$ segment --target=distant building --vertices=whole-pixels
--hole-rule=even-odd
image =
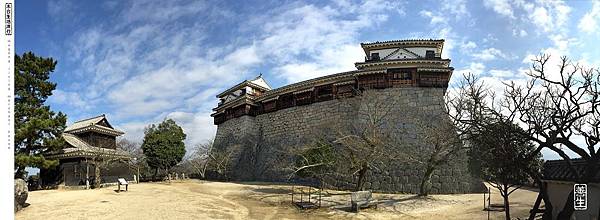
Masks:
[[[61,150],[44,155],[49,159],[57,159],[60,165],[54,169],[46,170],[41,170],[42,184],[48,186],[85,186],[88,182],[91,186],[95,181],[96,161],[100,164],[104,163],[100,172],[101,183],[112,183],[117,181],[117,178],[125,178],[129,180],[134,179],[128,166],[125,162],[131,159],[127,152],[117,149],[116,141],[116,137],[124,134],[124,132],[114,129],[103,114],[95,117],[78,121],[67,127],[62,134],[66,144]]]
[[[547,187],[547,192],[553,208],[552,213],[552,218],[557,219],[558,214],[563,208],[568,199],[575,199],[569,196],[570,192],[574,189],[574,186],[577,182],[577,178],[569,167],[568,163],[564,160],[554,160],[544,162],[543,176],[542,181]],[[587,184],[587,210],[575,211],[574,212],[571,219],[600,219],[600,172],[596,176],[591,178],[592,181]],[[579,175],[585,174],[586,165],[586,161],[582,159],[571,159],[573,167]]]
[[[444,95],[454,68],[450,66],[450,60],[441,57],[444,40],[426,40],[416,39],[366,43],[360,44],[365,53],[365,61],[355,63],[356,70],[332,74],[272,89],[261,76],[241,82],[217,95],[220,102],[213,110],[214,124],[218,126],[214,144],[216,149],[231,149],[234,153],[230,177],[240,180],[286,181],[289,173],[284,168],[293,162],[293,158],[283,153],[292,147],[310,144],[315,132],[325,134],[332,131],[322,127],[336,123],[352,124],[365,120],[362,114],[339,103],[341,99],[352,101],[359,91],[370,90],[381,100],[389,98],[398,104],[388,109],[391,113],[388,121],[391,126],[385,132],[399,133],[400,129],[407,130],[404,138],[412,143],[422,142],[414,129],[415,123],[406,115],[412,115],[419,120],[427,121],[444,114]],[[419,181],[424,171],[417,169],[415,164],[408,163],[400,164],[390,161],[384,161],[387,167],[374,173],[366,182],[366,187],[377,191],[400,192],[418,192]],[[462,154],[449,164],[434,173],[432,179],[432,193],[459,193],[479,191],[483,189],[481,182],[473,181],[469,173],[467,156]],[[352,188],[352,177],[325,179],[328,185],[344,189]],[[365,106],[375,100],[363,100]]]

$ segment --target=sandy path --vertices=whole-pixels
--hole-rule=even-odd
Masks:
[[[30,192],[28,202],[30,206],[16,214],[17,219],[102,219],[279,219],[283,216],[289,219],[303,219],[307,217],[293,209],[262,204],[258,201],[239,199],[244,194],[243,185],[228,183],[220,183],[216,182],[207,184],[196,181],[180,183],[147,183],[130,185],[128,192],[117,193],[113,190],[117,187],[104,188],[97,190],[47,190]]]
[[[382,202],[377,209],[369,209],[356,213],[348,212],[349,196],[346,192],[331,191],[328,196],[323,197],[324,208],[314,211],[300,212],[290,205],[290,186],[255,183],[244,184],[196,181],[184,181],[186,182],[132,184],[128,192],[115,193],[116,186],[94,190],[47,190],[30,192],[28,201],[31,205],[15,215],[17,219],[124,219],[304,219],[473,219],[487,219],[487,212],[482,211],[482,194],[446,195],[435,195],[428,198],[418,198],[413,195],[401,194],[374,194],[375,198]],[[513,218],[526,216],[538,193],[526,190],[517,190],[511,197]],[[491,212],[491,219],[503,219],[503,212]],[[501,198],[495,191],[492,203],[501,203]]]

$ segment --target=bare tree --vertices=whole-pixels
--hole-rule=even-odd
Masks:
[[[206,171],[210,162],[211,154],[213,151],[213,141],[211,140],[206,141],[206,142],[195,145],[193,154],[192,154],[188,160],[187,160],[194,171],[195,172],[199,174],[201,178],[205,178]]]
[[[358,191],[364,188],[365,179],[368,173],[372,170],[380,170],[386,166],[390,160],[398,159],[398,153],[397,148],[400,143],[399,136],[389,131],[393,125],[393,121],[389,118],[391,113],[394,109],[396,103],[392,96],[378,96],[377,92],[372,90],[356,91],[356,97],[349,99],[342,99],[343,106],[358,114],[355,120],[347,123],[341,122],[334,125],[334,131],[336,131],[334,143],[340,147],[340,157],[339,161],[343,161],[349,165],[351,176],[358,176],[355,188]]]
[[[599,90],[600,86],[600,72],[596,69],[588,68],[575,64],[565,57],[560,57],[560,61],[554,72],[548,65],[550,55],[540,55],[534,59],[531,69],[527,73],[529,79],[526,85],[520,85],[514,82],[507,83],[504,95],[499,98],[482,84],[473,77],[466,77],[466,86],[461,90],[462,94],[455,99],[453,106],[465,113],[459,117],[455,118],[471,129],[476,130],[482,125],[481,115],[494,115],[497,119],[518,124],[524,128],[523,135],[536,144],[537,148],[528,158],[534,157],[543,148],[549,149],[560,155],[568,164],[571,172],[579,183],[587,183],[597,174],[600,158],[600,149],[596,149],[600,138],[600,112],[599,108],[600,102]],[[562,210],[559,215],[559,219],[569,219],[574,210],[572,197],[575,192],[571,191]],[[586,161],[586,170],[581,173],[574,169],[571,159],[566,151],[572,152]],[[545,216],[549,216],[553,208],[548,198],[543,196],[546,209]],[[575,142],[575,137],[581,137],[585,140],[582,146]],[[543,184],[539,184],[542,195],[546,194]],[[541,183],[539,175],[531,175],[537,182]]]
[[[291,170],[288,180],[294,177],[315,178],[322,182],[324,177],[334,173],[337,160],[337,155],[332,144],[324,139],[317,139],[316,141],[298,149],[292,149],[290,152],[292,156],[296,158],[293,164],[289,164],[292,166],[286,169]]]
[[[214,171],[226,180],[229,179],[229,175],[231,170],[231,166],[234,158],[235,149],[231,148],[226,148],[220,149],[212,148],[208,155],[208,160],[206,165],[206,169]]]
[[[415,129],[419,134],[420,142],[411,144],[403,152],[405,153],[398,155],[405,161],[413,162],[419,164],[424,169],[424,173],[421,179],[419,187],[419,195],[424,196],[428,195],[431,189],[431,178],[434,171],[449,163],[453,159],[465,148],[454,126],[447,115],[444,113],[439,115],[426,117],[427,116],[413,117],[412,123],[416,124]]]
[[[96,148],[92,154],[92,156],[88,162],[94,164],[94,171],[95,175],[94,180],[94,188],[98,188],[101,186],[102,182],[101,174],[102,170],[106,170],[112,167],[116,163],[127,163],[129,158],[123,155],[117,154],[115,150],[108,149],[102,148]],[[86,170],[86,177],[90,178],[89,177],[89,166]]]

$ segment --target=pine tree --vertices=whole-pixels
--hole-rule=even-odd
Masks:
[[[45,102],[57,85],[49,81],[50,73],[54,71],[57,62],[51,58],[38,57],[30,51],[21,56],[15,55],[15,112],[14,116],[15,124],[15,178],[23,178],[25,171],[25,167],[50,168],[56,166],[59,162],[55,160],[48,160],[43,157],[43,153],[61,148],[64,144],[61,134],[65,127],[66,121],[66,115],[61,112],[56,113],[50,110],[50,106],[44,104]]]

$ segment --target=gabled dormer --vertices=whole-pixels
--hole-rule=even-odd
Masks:
[[[64,131],[63,136],[71,138],[64,138],[69,144],[74,145],[79,145],[68,141],[77,139],[77,140],[85,142],[87,145],[100,148],[116,149],[116,137],[124,134],[124,132],[117,130],[109,123],[104,114],[102,115],[78,121],[67,127]]]
[[[246,80],[232,87],[217,95],[220,100],[219,105],[221,105],[232,101],[242,96],[246,95],[250,97],[256,97],[262,95],[263,93],[272,89],[264,79],[261,74],[255,78],[251,80]]]
[[[389,41],[369,43],[362,43],[361,45],[366,54],[365,62],[376,61],[392,60],[415,59],[441,59],[441,55],[443,47],[444,40],[400,40],[396,41]]]

